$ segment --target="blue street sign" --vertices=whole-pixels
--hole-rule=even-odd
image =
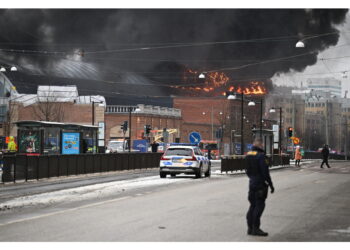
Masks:
[[[191,132],[189,135],[189,139],[190,143],[197,144],[199,144],[201,140],[201,136],[200,133],[196,132]]]

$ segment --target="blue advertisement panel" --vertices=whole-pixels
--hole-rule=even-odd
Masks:
[[[235,150],[236,154],[241,154],[241,144],[239,143],[235,143]],[[245,145],[245,153],[246,153],[252,150],[253,144],[247,144],[249,143],[243,145]]]
[[[148,144],[147,140],[134,140],[133,143],[133,149],[138,151],[141,152],[147,152],[148,150]]]
[[[80,134],[78,133],[62,133],[62,154],[79,154],[80,150],[79,151],[80,143]]]
[[[237,154],[241,154],[241,144],[239,143],[235,143],[235,153]]]

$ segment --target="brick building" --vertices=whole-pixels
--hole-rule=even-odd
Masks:
[[[229,100],[223,96],[218,97],[174,97],[174,107],[180,109],[181,109],[183,119],[181,141],[188,142],[188,135],[192,132],[199,132],[202,136],[202,140],[213,140],[219,142],[222,154],[226,154],[233,153],[233,143],[240,143],[241,121],[241,103],[240,99],[234,100]],[[257,101],[257,105],[251,107],[247,105],[250,97],[246,97],[244,103],[244,144],[251,144],[253,139],[252,128],[254,126],[258,127],[260,118],[260,105]],[[222,138],[217,138],[217,131],[221,129],[224,132]]]
[[[7,135],[16,136],[17,134],[17,129],[13,122],[34,120],[41,121],[50,121],[68,123],[75,123],[91,125],[93,123],[92,118],[94,115],[94,126],[104,121],[105,100],[103,96],[79,96],[75,86],[38,86],[38,90],[37,94],[20,94],[12,95],[7,102],[9,115],[8,115],[10,126],[8,126],[10,131]],[[1,135],[5,135],[5,130],[6,126],[3,126],[2,130],[0,130]]]
[[[121,124],[125,121],[129,121],[129,108],[132,108],[131,117],[131,140],[140,139],[144,138],[144,125],[150,125],[152,129],[150,136],[151,141],[158,138],[162,137],[162,132],[165,127],[169,133],[168,142],[174,142],[178,141],[181,135],[181,111],[177,109],[171,108],[147,105],[140,104],[135,106],[107,105],[105,113],[106,135],[106,141],[117,139],[123,139],[124,137],[123,131],[121,128]],[[125,133],[125,137],[129,137],[129,130]]]

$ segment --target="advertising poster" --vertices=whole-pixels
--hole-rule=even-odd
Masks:
[[[140,152],[147,152],[148,150],[148,144],[147,140],[134,140],[133,143],[133,149]]]
[[[62,133],[62,154],[79,154],[80,150],[80,134],[78,133]]]
[[[22,153],[40,153],[40,136],[39,131],[23,131],[23,130],[19,132],[19,152]]]

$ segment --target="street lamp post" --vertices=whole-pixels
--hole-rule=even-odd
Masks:
[[[260,126],[260,139],[262,138],[262,134],[263,118],[263,99],[261,99],[259,103],[260,103],[260,124],[259,122]],[[248,104],[248,106],[255,106],[255,102],[251,101]]]
[[[213,117],[214,113],[213,108],[213,106],[211,106],[211,111],[210,115],[211,119],[210,117],[211,121],[211,139],[213,142],[214,138],[214,130]],[[218,113],[221,115],[224,113],[221,111]],[[202,115],[206,115],[206,112],[202,112]]]
[[[244,109],[244,93],[240,93],[241,97],[241,155],[244,155],[244,135],[243,137],[244,129],[243,117]],[[233,92],[229,92],[227,99],[232,100],[236,99],[236,97],[235,95],[239,93],[234,93],[234,95],[233,96]]]
[[[134,108],[135,107],[130,107],[132,106],[128,107],[129,117],[129,131],[128,146],[129,149],[128,150],[130,154],[131,150],[131,135],[132,133],[131,134],[132,125],[131,127],[132,123],[131,114]],[[134,112],[139,112],[140,110],[137,106],[136,109],[135,108]]]
[[[272,107],[270,110],[270,113],[275,113],[277,108],[278,110],[279,108],[279,117],[280,115],[279,119],[280,117],[279,126],[279,153],[281,156],[282,152],[282,147],[281,149],[282,141],[281,135],[282,127],[282,107],[276,108]]]

